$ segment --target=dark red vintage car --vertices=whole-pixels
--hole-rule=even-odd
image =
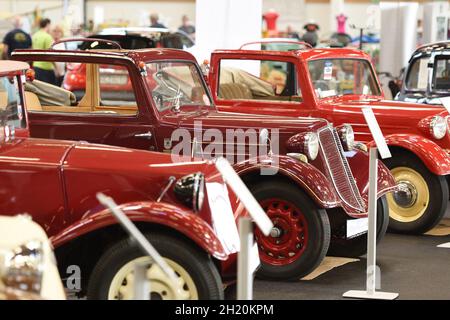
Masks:
[[[228,226],[214,218],[214,213],[225,214],[224,209],[215,207],[208,199],[211,182],[223,184],[223,179],[213,163],[206,161],[186,161],[182,163],[171,163],[171,156],[167,154],[82,142],[29,138],[27,117],[24,107],[30,101],[24,102],[25,71],[30,67],[26,63],[13,61],[0,61],[0,139],[0,209],[3,214],[27,213],[44,228],[56,250],[57,261],[63,278],[74,276],[82,278],[81,289],[90,299],[125,299],[130,297],[133,291],[132,279],[133,261],[147,259],[136,244],[132,242],[111,214],[97,202],[96,193],[102,192],[114,198],[130,219],[136,223],[179,276],[177,287],[156,267],[152,265],[148,274],[152,283],[152,298],[213,299],[223,298],[223,287],[221,276],[226,281],[235,278],[235,256],[226,238],[218,238],[216,231],[223,227],[233,231],[236,225]],[[229,189],[227,198],[236,217],[243,211],[235,195]],[[73,274],[78,269],[82,274]]]
[[[449,197],[449,188],[446,178],[450,171],[450,137],[448,123],[449,119],[447,111],[441,106],[431,106],[385,100],[369,56],[359,50],[346,48],[329,48],[311,49],[306,47],[291,51],[261,51],[253,47],[237,50],[219,50],[212,53],[209,78],[213,98],[220,111],[294,117],[321,117],[338,126],[349,124],[353,127],[355,139],[368,145],[372,143],[372,137],[360,108],[370,106],[373,110],[394,156],[384,161],[399,185],[399,190],[387,196],[390,212],[389,229],[399,232],[418,233],[425,232],[437,224],[445,213]]]
[[[272,117],[218,112],[212,101],[198,65],[192,55],[181,50],[161,49],[142,49],[144,50],[92,51],[23,50],[15,52],[14,59],[26,61],[40,60],[86,64],[86,94],[78,101],[70,91],[36,82],[27,83],[27,102],[32,136],[41,138],[74,139],[171,153],[175,161],[179,154],[194,153],[205,157],[226,156],[273,221],[275,226],[268,238],[256,232],[262,264],[258,275],[268,278],[283,279],[299,278],[309,273],[320,263],[327,252],[331,255],[358,256],[366,252],[366,226],[358,218],[367,218],[368,172],[368,154],[346,145],[353,139],[351,127],[343,126],[338,130],[325,120],[317,118],[304,118]],[[100,82],[104,65],[121,66],[131,80],[133,92],[115,90],[115,96],[104,95]],[[384,195],[396,186],[386,167],[380,163],[378,184],[379,190],[379,240],[384,236],[388,222],[388,209]],[[269,143],[273,152],[259,153],[267,149]]]

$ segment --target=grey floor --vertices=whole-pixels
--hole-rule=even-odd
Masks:
[[[378,247],[377,263],[381,270],[381,291],[399,292],[399,299],[450,299],[450,249],[437,248],[436,245],[446,242],[450,242],[450,236],[411,236],[388,234],[383,240]],[[310,281],[286,282],[275,282],[256,280],[254,286],[254,299],[260,299],[302,300],[329,299],[343,299],[342,295],[346,290],[365,289],[365,276],[366,260],[361,258],[361,261],[348,264],[334,269]]]

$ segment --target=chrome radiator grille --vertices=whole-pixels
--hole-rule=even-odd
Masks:
[[[320,147],[325,166],[336,190],[341,200],[352,208],[362,212],[366,212],[364,202],[360,194],[349,166],[345,156],[344,151],[337,132],[332,126],[326,126],[318,131]]]

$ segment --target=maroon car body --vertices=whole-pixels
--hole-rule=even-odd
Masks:
[[[128,237],[110,212],[99,204],[95,194],[102,192],[114,198],[125,213],[145,233],[167,237],[175,242],[184,242],[187,246],[184,250],[193,249],[212,258],[197,263],[209,263],[222,273],[223,279],[227,281],[234,279],[236,255],[228,253],[214,232],[214,224],[207,196],[207,187],[204,204],[197,212],[178,198],[171,187],[164,196],[160,197],[172,176],[175,182],[192,173],[202,173],[206,183],[224,181],[212,162],[189,159],[180,164],[172,164],[170,155],[153,152],[82,142],[29,138],[27,115],[24,111],[23,89],[28,65],[22,62],[10,61],[0,61],[0,106],[13,109],[5,118],[5,109],[1,111],[2,119],[0,157],[0,208],[3,213],[27,213],[44,228],[55,248],[60,269],[64,278],[68,266],[75,265],[81,267],[83,283],[82,289],[84,293],[91,280],[91,273],[101,261],[105,252],[117,243]],[[205,290],[197,289],[196,297],[205,299],[224,297],[221,284],[214,296],[208,297]],[[239,202],[233,192],[229,190],[230,201],[237,218],[242,209],[238,210]],[[99,292],[98,298],[107,298]]]
[[[269,214],[277,227],[271,237],[258,236],[262,266],[260,273],[271,278],[297,278],[310,272],[320,262],[327,251],[330,232],[332,236],[331,248],[359,245],[358,255],[365,251],[366,243],[364,235],[353,239],[346,239],[347,220],[367,217],[368,173],[368,154],[357,149],[344,151],[335,128],[325,120],[317,118],[304,118],[272,117],[219,112],[211,102],[210,94],[204,82],[198,65],[192,55],[184,51],[167,49],[145,49],[130,51],[95,51],[19,50],[15,52],[14,59],[26,61],[50,61],[70,63],[83,63],[93,65],[91,73],[94,83],[98,73],[96,65],[122,66],[127,69],[133,86],[135,99],[132,103],[109,107],[102,102],[99,86],[94,84],[91,91],[74,106],[47,106],[37,102],[29,107],[31,135],[35,137],[62,139],[71,139],[173,153],[177,141],[173,134],[183,130],[192,137],[200,134],[202,149],[206,150],[212,141],[201,138],[212,130],[226,136],[227,130],[260,132],[266,129],[279,134],[277,140],[279,147],[277,154],[248,160],[250,143],[234,140],[226,144],[235,150],[240,146],[244,146],[247,160],[240,162],[226,149],[223,155],[231,158],[237,171]],[[193,101],[174,107],[166,107],[164,94],[156,90],[166,82],[181,79],[182,73],[167,80],[157,78],[162,75],[153,70],[164,70],[170,64],[173,68],[187,66],[182,71],[195,76],[195,86],[191,85],[187,95]],[[380,203],[380,237],[384,234],[386,223],[384,219],[387,209],[383,196],[396,186],[386,166],[379,164],[378,186]],[[312,133],[317,136],[318,153],[314,159],[309,159],[303,154],[305,135]],[[269,176],[260,175],[260,169],[273,166],[277,175]],[[90,108],[85,107],[86,98],[94,101]],[[313,259],[303,252],[314,250]],[[345,255],[352,255],[344,250],[333,251]],[[292,194],[291,200],[284,199],[286,194]],[[187,83],[181,81],[177,91]],[[179,96],[169,101],[180,101]],[[259,141],[258,147],[265,145]],[[308,219],[298,218],[307,215]],[[223,149],[224,144],[217,144]],[[191,141],[192,147],[197,144]]]

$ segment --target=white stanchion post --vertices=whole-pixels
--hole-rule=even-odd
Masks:
[[[254,245],[253,222],[261,230],[264,235],[268,236],[273,227],[272,222],[232,167],[225,158],[218,158],[216,161],[216,167],[223,177],[225,182],[239,198],[250,216],[248,217],[240,217],[239,222],[240,251],[238,255],[237,294],[237,300],[251,300],[253,297],[253,274],[260,262],[257,249]]]
[[[251,267],[250,260],[251,251],[253,246],[253,224],[250,218],[246,217],[239,218],[239,233],[241,245],[240,251],[238,255],[238,264],[237,287],[237,300],[253,300],[253,271]]]
[[[147,277],[148,265],[149,264],[145,264],[137,262],[134,266],[134,289],[133,300],[148,300],[151,298],[149,294],[151,292],[150,287],[150,282]]]
[[[366,290],[351,290],[344,293],[342,297],[349,298],[369,299],[388,300],[393,300],[398,297],[398,293],[392,293],[388,292],[376,291],[377,277],[382,275],[377,273],[378,269],[376,261],[377,207],[377,202],[378,164],[378,149],[379,147],[382,158],[387,158],[391,157],[390,152],[373,112],[369,107],[362,110],[373,137],[378,148],[370,147],[369,156],[369,171],[368,224],[367,247]]]

